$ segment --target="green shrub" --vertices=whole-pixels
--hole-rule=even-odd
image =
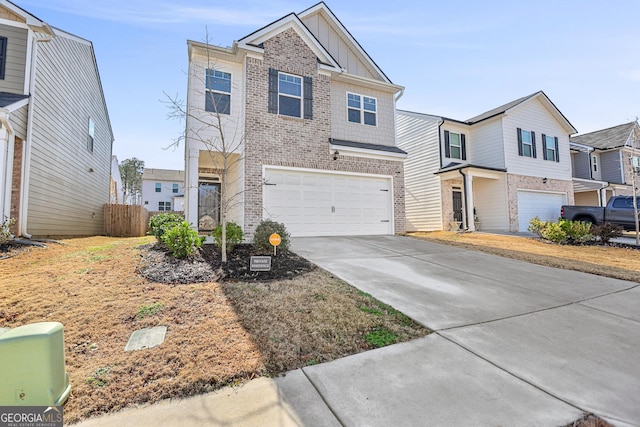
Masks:
[[[161,213],[155,215],[150,218],[149,223],[149,227],[152,233],[156,238],[158,242],[162,242],[162,235],[169,229],[177,225],[185,219],[182,215],[174,213]]]
[[[603,224],[593,226],[591,230],[594,237],[602,244],[609,243],[610,239],[614,238],[621,237],[623,233],[623,227],[619,226],[619,225],[607,222],[601,223]]]
[[[9,229],[16,222],[15,218],[8,218],[0,224],[0,244],[2,244],[6,243],[11,240],[13,236],[12,235]]]
[[[592,225],[590,222],[582,221],[572,221],[564,219],[560,219],[559,222],[560,226],[565,233],[569,241],[577,243],[583,243],[588,241],[592,239],[591,229]]]
[[[534,218],[530,220],[528,230],[533,233],[539,236],[540,237],[542,237],[542,231],[546,224],[546,222],[540,220],[538,216],[535,216]]]
[[[201,247],[205,238],[199,236],[196,230],[192,229],[187,221],[181,221],[176,225],[164,231],[161,237],[161,241],[166,245],[175,258],[185,258],[194,255],[199,247]]]
[[[290,242],[290,236],[286,229],[285,225],[271,220],[263,220],[257,227],[254,235],[253,244],[256,249],[260,251],[272,251],[272,246],[269,242],[269,237],[274,233],[280,234],[281,242],[277,249],[282,250],[288,250]]]
[[[226,244],[227,252],[232,251],[233,247],[238,244],[242,243],[243,237],[243,232],[241,227],[234,222],[231,221],[226,223]],[[220,224],[213,230],[212,235],[214,240],[214,244],[220,249],[222,245],[222,225]]]

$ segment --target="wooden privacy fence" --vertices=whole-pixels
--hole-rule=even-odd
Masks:
[[[137,205],[105,204],[105,235],[115,237],[139,237],[146,235],[149,218],[149,212],[143,206]]]

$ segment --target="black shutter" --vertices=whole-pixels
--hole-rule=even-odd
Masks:
[[[268,97],[268,112],[276,114],[278,113],[278,70],[270,68],[269,71],[269,79],[268,90],[269,88]]]
[[[304,119],[313,119],[313,89],[312,78],[304,76],[304,88],[303,86],[304,93]]]
[[[518,150],[518,154],[519,156],[523,156],[522,137],[522,133],[521,128],[517,128],[517,132]]]
[[[531,131],[531,135],[532,153],[532,157],[535,158],[537,157],[536,150],[536,145],[535,132]]]
[[[461,144],[461,160],[466,160],[466,141],[465,134],[460,134]]]
[[[5,37],[0,37],[0,79],[4,79],[5,77],[6,60],[7,38]]]
[[[450,156],[450,150],[449,131],[444,130],[445,148],[445,157],[449,158]]]
[[[559,162],[559,141],[557,137],[554,137],[555,146],[555,150],[556,162]]]
[[[543,158],[544,160],[548,160],[547,151],[546,135],[544,134],[542,134],[542,142],[543,154]]]

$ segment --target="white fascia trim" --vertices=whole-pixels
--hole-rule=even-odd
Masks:
[[[290,14],[253,34],[238,41],[238,46],[243,49],[249,50],[261,54],[264,50],[253,45],[258,45],[278,34],[290,28],[297,32],[297,33],[323,62],[330,64],[333,69],[337,71],[342,70],[339,65],[300,20],[295,14]]]
[[[338,145],[330,144],[329,153],[332,154],[336,151],[338,151],[339,155],[384,160],[403,161],[407,158],[407,154],[387,152],[383,152],[376,150]]]
[[[342,72],[335,76],[335,80],[359,85],[364,86],[383,91],[393,93],[404,90],[404,87],[396,84],[382,82],[382,81],[360,76],[355,75],[344,72]]]
[[[393,176],[389,175],[378,174],[364,173],[345,171],[318,169],[309,168],[291,167],[284,166],[266,165],[262,165],[263,173],[263,179],[267,178],[266,177],[266,171],[269,169],[274,170],[297,171],[299,172],[316,173],[353,176],[370,177],[390,179],[393,179]]]
[[[12,26],[13,27],[24,29],[30,29],[30,27],[28,24],[16,21],[0,18],[0,25]]]
[[[576,149],[582,152],[585,152],[585,149],[587,153],[588,153],[595,150],[595,148],[590,146],[585,145],[573,142],[570,141],[570,148],[575,147],[576,147]]]
[[[518,187],[516,190],[516,193],[521,192],[539,193],[542,194],[554,194],[568,196],[568,192],[556,191],[551,191],[532,189],[522,188]]]
[[[30,100],[30,97],[28,97],[13,103],[9,105],[4,108],[0,109],[0,112],[6,112],[7,114],[11,113],[28,104]]]
[[[6,1],[2,1],[1,5],[8,9],[16,15],[23,17],[26,21],[26,25],[33,25],[40,26],[44,23],[34,16],[20,8],[16,6],[10,2]]]
[[[578,182],[591,183],[595,183],[603,185],[605,185],[609,184],[608,182],[604,181],[587,179],[579,178],[574,177],[573,179],[572,177],[572,181]],[[611,184],[614,185],[616,184]]]

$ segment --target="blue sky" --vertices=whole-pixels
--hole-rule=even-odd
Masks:
[[[327,1],[327,4],[392,81],[406,88],[397,108],[463,120],[542,89],[581,134],[634,120],[640,113],[640,28],[637,24],[640,4],[637,0],[618,0],[610,3],[603,0],[439,1]],[[164,0],[13,0],[20,6],[47,23],[93,42],[115,136],[113,153],[121,160],[135,156],[143,160],[149,168],[183,169],[183,150],[164,150],[181,132],[183,125],[178,121],[167,119],[166,93],[184,99],[186,95],[187,39],[204,41],[206,25],[213,44],[229,46],[236,40],[291,12],[302,12],[316,1],[267,1],[237,0],[230,2],[195,0],[168,1]]]

